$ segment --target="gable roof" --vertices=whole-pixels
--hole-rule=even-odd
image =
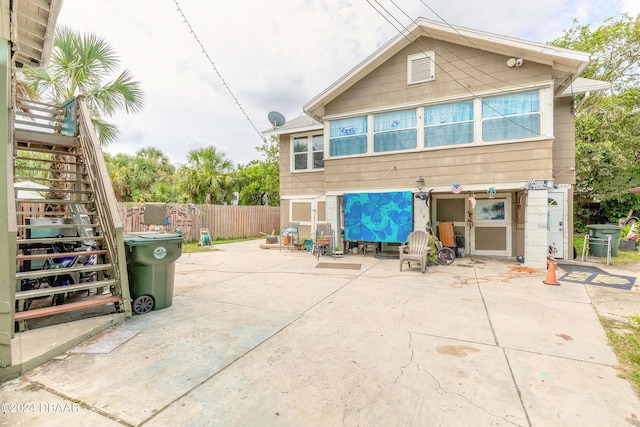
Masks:
[[[590,61],[590,54],[577,51],[471,29],[449,25],[444,23],[423,18],[418,18],[406,31],[396,36],[338,80],[303,106],[303,111],[321,122],[324,115],[324,106],[333,100],[401,50],[422,36],[475,48],[511,57],[522,58],[526,60],[548,65],[552,67],[552,75],[558,93],[562,92],[588,65]]]

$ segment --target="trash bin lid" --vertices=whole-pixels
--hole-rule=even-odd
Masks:
[[[184,237],[180,235],[176,234],[153,232],[139,232],[137,233],[127,233],[123,234],[124,243],[131,246],[139,246],[157,243],[165,243],[163,242],[173,243],[184,242]]]

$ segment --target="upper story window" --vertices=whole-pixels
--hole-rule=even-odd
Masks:
[[[373,137],[374,145],[374,152],[380,152],[413,149],[417,148],[416,110],[412,109],[374,115],[373,120],[374,133]]]
[[[407,151],[425,148],[445,148],[451,146],[515,141],[523,139],[539,138],[552,124],[552,111],[542,111],[545,102],[539,101],[551,95],[551,89],[538,89],[517,93],[511,93],[430,105],[413,108],[329,121],[329,156],[354,156],[370,154],[381,154],[394,151]]]
[[[322,134],[312,135],[296,137],[293,138],[292,148],[293,154],[293,170],[296,171],[315,170],[324,168],[324,138]]]
[[[425,147],[431,147],[473,143],[474,138],[474,102],[471,100],[460,102],[424,107],[424,129]]]
[[[541,117],[540,111],[539,90],[491,97],[482,99],[482,140],[486,142],[535,137],[540,135]]]
[[[330,122],[330,133],[329,137],[330,151],[330,156],[337,156],[363,154],[367,152],[367,135],[368,131],[367,120],[367,116],[360,116],[351,118],[336,120]]]

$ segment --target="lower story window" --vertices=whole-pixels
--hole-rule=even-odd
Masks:
[[[312,170],[324,168],[324,136],[320,134],[318,135],[313,135],[297,137],[293,137],[292,149],[293,153],[293,169],[296,171]]]

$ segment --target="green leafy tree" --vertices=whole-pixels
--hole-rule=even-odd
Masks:
[[[155,148],[150,147],[138,150],[134,156],[120,153],[113,156],[105,153],[105,158],[113,187],[118,201],[151,202],[178,202],[186,200],[186,196],[179,194],[176,181],[175,168],[163,152]]]
[[[599,201],[598,208],[594,210],[585,209],[581,206],[575,206],[578,217],[577,226],[588,224],[591,220],[590,216],[603,217],[612,222],[628,214],[629,210],[640,208],[638,198],[629,194],[627,189],[640,185],[640,97],[640,15],[633,17],[625,14],[616,19],[612,18],[596,29],[575,23],[571,29],[565,31],[562,37],[554,41],[553,45],[584,51],[592,54],[592,64],[583,72],[582,77],[606,81],[612,83],[612,90],[608,93],[592,93],[585,99],[583,95],[577,99],[579,108],[576,114],[576,186],[579,193],[586,195],[588,199]]]
[[[179,169],[180,190],[189,197],[190,201],[197,204],[231,204],[233,197],[233,192],[235,181],[233,173],[233,163],[213,146],[209,146],[201,149],[189,150],[187,158],[187,164]]]
[[[239,204],[244,205],[262,205],[279,206],[279,162],[278,137],[271,137],[270,141],[264,140],[263,145],[256,149],[263,154],[264,160],[254,160],[245,165],[239,165],[236,177],[239,190]]]
[[[103,38],[91,33],[82,35],[67,27],[61,27],[56,30],[51,59],[46,69],[23,69],[23,79],[27,87],[26,92],[37,93],[40,99],[55,105],[59,105],[77,95],[85,95],[95,129],[102,144],[107,144],[117,139],[118,131],[117,126],[104,120],[123,110],[129,113],[140,112],[144,102],[144,96],[140,83],[134,80],[130,70],[124,70],[114,78],[112,77],[119,67],[120,61],[115,51]]]
[[[51,104],[58,105],[80,94],[84,95],[100,142],[104,144],[117,140],[118,130],[116,126],[105,121],[104,117],[110,117],[123,109],[128,113],[139,111],[143,104],[143,94],[140,84],[133,79],[129,71],[125,70],[112,80],[108,80],[118,68],[119,60],[113,48],[103,39],[93,34],[82,35],[66,27],[56,29],[51,59],[46,69],[24,69],[21,79],[25,87],[21,93],[33,99],[40,99]],[[55,154],[50,165],[50,199],[66,199],[67,175],[66,170],[64,154]],[[51,204],[46,209],[52,211],[60,211],[65,209],[65,205]]]

